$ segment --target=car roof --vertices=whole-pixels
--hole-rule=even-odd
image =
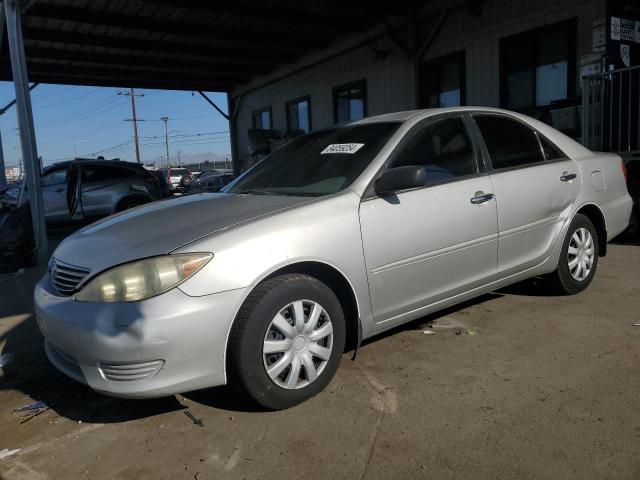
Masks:
[[[45,174],[53,170],[57,170],[63,168],[67,168],[73,164],[77,164],[99,166],[115,166],[119,168],[123,168],[138,171],[138,172],[147,171],[141,164],[117,160],[89,159],[84,159],[80,158],[74,160],[59,162],[43,167],[43,171]]]
[[[413,110],[404,111],[378,115],[364,118],[354,122],[349,123],[346,125],[358,125],[374,123],[391,122],[405,122],[411,119],[418,120],[437,114],[463,112],[474,112],[499,113],[519,117],[525,117],[517,112],[497,108],[480,106],[466,106],[462,107],[448,107]]]

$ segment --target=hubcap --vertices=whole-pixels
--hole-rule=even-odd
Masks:
[[[585,228],[580,228],[575,231],[571,237],[568,248],[567,259],[569,270],[573,278],[578,281],[583,281],[588,277],[592,270],[595,254],[593,238],[590,232]]]
[[[296,389],[304,387],[315,381],[324,369],[331,355],[333,340],[333,329],[329,315],[319,303],[308,300],[297,300],[287,305],[278,312],[269,325],[264,339],[263,350],[263,361],[267,374],[276,385],[286,389]]]

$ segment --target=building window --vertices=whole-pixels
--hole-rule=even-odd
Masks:
[[[333,92],[334,114],[334,123],[340,123],[362,119],[367,115],[366,102],[366,81],[363,80],[334,88]]]
[[[311,129],[311,122],[310,97],[306,96],[287,102],[286,105],[287,127],[288,130],[302,130],[307,134]]]
[[[420,81],[420,108],[452,107],[466,105],[466,100],[465,77],[466,73],[465,66],[465,51],[452,54],[421,63],[419,75]]]
[[[501,106],[514,110],[531,110],[546,106],[555,101],[562,100],[575,96],[576,56],[576,21],[573,19],[501,39],[500,44],[501,88]]]
[[[260,110],[255,111],[252,113],[253,121],[253,127],[256,129],[272,129],[272,116],[271,107],[267,107]]]

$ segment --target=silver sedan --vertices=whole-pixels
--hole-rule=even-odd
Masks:
[[[228,383],[267,409],[283,409],[319,393],[331,381],[345,349],[357,349],[362,339],[435,311],[533,276],[543,276],[551,287],[564,294],[578,293],[589,285],[609,240],[627,228],[632,204],[626,188],[624,165],[617,155],[592,152],[545,124],[510,111],[469,107],[388,114],[301,136],[270,155],[218,193],[203,193],[142,206],[88,226],[63,241],[52,256],[49,269],[35,290],[35,306],[48,357],[59,370],[105,394],[135,398],[156,397]]]

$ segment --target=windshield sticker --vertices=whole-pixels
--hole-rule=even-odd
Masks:
[[[320,154],[354,154],[365,145],[361,143],[345,143],[343,144],[332,144],[327,146]]]

